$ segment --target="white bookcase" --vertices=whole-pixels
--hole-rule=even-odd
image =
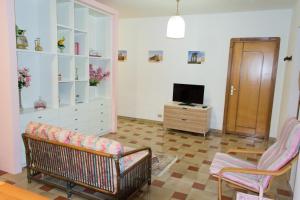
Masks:
[[[89,134],[93,134],[102,135],[111,131],[115,123],[113,115],[113,82],[114,78],[113,65],[115,60],[113,45],[113,14],[104,10],[100,10],[75,0],[15,0],[16,18],[16,24],[21,29],[25,29],[29,46],[25,49],[17,49],[18,68],[25,67],[29,68],[32,79],[30,87],[22,89],[22,102],[24,110],[20,111],[21,123],[20,127],[23,133],[28,122],[33,121],[44,122]],[[110,71],[110,76],[104,80],[97,86],[96,95],[90,94],[89,77],[89,65],[96,67],[100,67],[105,71]],[[40,111],[34,111],[34,103],[40,97],[47,102],[47,109]],[[36,38],[40,38],[41,44],[43,51],[39,52],[35,50],[34,42]],[[65,38],[65,48],[62,52],[57,46],[57,41],[63,37]],[[89,56],[89,50],[94,50],[100,53],[102,57]],[[79,53],[75,52],[75,43],[79,44]],[[26,161],[23,159],[22,164]]]

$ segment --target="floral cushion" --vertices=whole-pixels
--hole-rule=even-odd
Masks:
[[[82,140],[81,145],[82,146],[86,148],[95,150],[96,144],[97,141],[99,137],[97,136],[92,135],[90,136],[84,136],[86,137]]]
[[[62,143],[69,144],[70,142],[70,137],[75,134],[75,132],[68,130],[67,130],[64,129],[60,131],[55,134],[55,140]]]
[[[81,146],[82,142],[84,141],[85,137],[83,134],[79,133],[76,133],[70,136],[70,144],[77,146]]]
[[[26,127],[25,132],[31,135],[37,135],[38,133],[38,129],[41,125],[41,123],[33,122],[31,120],[31,123],[30,121]]]
[[[102,151],[106,153],[118,155],[124,152],[124,148],[122,144],[114,140],[108,139],[109,138],[104,138],[100,137],[102,138],[98,138],[97,142],[96,140],[95,149],[93,150]]]

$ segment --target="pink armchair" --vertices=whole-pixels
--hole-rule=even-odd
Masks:
[[[258,193],[261,185],[265,193],[269,188],[272,177],[281,175],[287,172],[291,168],[293,163],[297,158],[299,153],[300,139],[300,122],[293,118],[286,121],[276,142],[265,151],[257,150],[250,150],[232,149],[227,152],[228,153],[258,154],[262,155],[257,165],[223,153],[217,153],[212,162],[210,169],[210,174],[218,178],[218,186],[219,200],[222,198],[222,181],[225,181],[233,186],[246,189]]]

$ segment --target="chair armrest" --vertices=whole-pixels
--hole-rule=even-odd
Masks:
[[[244,149],[230,149],[226,152],[229,153],[238,153],[253,154],[257,154],[261,155],[266,151],[262,149],[260,150],[258,150]]]
[[[138,152],[144,151],[148,151],[149,154],[152,154],[152,151],[150,147],[144,147],[146,148],[142,148],[136,149],[126,152],[125,153],[120,155],[120,158],[125,157],[129,155],[134,154]]]
[[[221,178],[223,173],[227,172],[236,173],[250,174],[259,175],[275,176],[279,176],[285,173],[289,170],[291,169],[293,162],[290,162],[290,163],[286,165],[280,169],[275,171],[265,170],[255,169],[237,168],[230,167],[224,168],[219,172],[219,178]]]

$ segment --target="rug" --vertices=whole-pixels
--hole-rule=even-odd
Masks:
[[[177,161],[177,157],[176,156],[160,153],[154,153],[153,157],[152,158],[152,175],[154,176],[158,176],[158,177],[162,175]]]

